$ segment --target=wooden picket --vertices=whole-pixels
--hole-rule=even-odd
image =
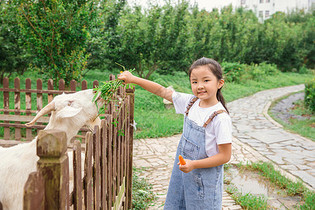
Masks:
[[[130,121],[134,117],[129,115],[134,108],[129,106],[133,104],[133,90],[129,90],[129,95],[122,91],[124,94],[119,96],[124,98],[124,103],[122,103],[112,107],[112,113],[104,118],[101,123],[101,127],[96,126],[93,133],[89,132],[86,135],[85,163],[84,176],[84,186],[82,189],[84,192],[84,205],[85,209],[130,209],[131,205],[131,192],[132,188],[131,184],[132,180],[132,157],[132,153],[130,145],[133,141],[132,136],[133,129],[130,125]],[[80,204],[75,204],[82,199],[73,196],[71,203],[76,209],[81,209]],[[74,190],[71,195],[81,197],[80,186],[74,186]],[[80,157],[74,154],[74,165],[79,166]],[[80,185],[81,181],[79,180],[73,182]],[[74,170],[77,174],[81,171]]]

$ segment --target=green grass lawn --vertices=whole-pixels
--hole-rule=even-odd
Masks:
[[[173,108],[168,110],[164,107],[163,100],[157,96],[146,91],[140,87],[136,85],[135,98],[135,120],[137,124],[137,129],[135,133],[135,138],[159,137],[166,136],[170,136],[182,132],[183,116],[176,114]],[[305,81],[313,75],[311,74],[285,73],[281,73],[271,76],[267,76],[258,80],[247,80],[240,83],[226,83],[223,89],[223,94],[227,102],[250,95],[262,90],[305,83]],[[175,90],[179,92],[191,93],[189,80],[187,74],[183,72],[178,72],[173,75],[164,75],[154,74],[150,79],[166,87],[172,85]],[[118,69],[111,72],[109,71],[90,71],[85,75],[84,79],[88,81],[88,87],[91,88],[93,80],[106,81],[111,73],[116,75],[120,72]],[[25,78],[32,78],[32,87],[36,88],[36,79],[41,77],[33,72],[28,72],[21,76],[21,88],[25,88]],[[36,102],[36,94],[32,94],[32,100]],[[3,107],[3,100],[0,100],[0,107]],[[47,85],[44,81],[43,89],[47,88]],[[13,88],[13,76],[10,82]],[[10,107],[14,108],[14,103],[10,103]],[[14,96],[10,95],[11,100],[14,101]],[[21,108],[25,107],[25,104],[21,103]],[[36,109],[34,102],[32,109]],[[3,99],[2,91],[0,97]],[[24,96],[21,94],[22,102]]]
[[[182,132],[183,116],[176,114],[174,109],[167,110],[164,106],[162,99],[148,92],[137,86],[136,88],[135,107],[135,120],[137,123],[137,130],[135,133],[135,138],[170,136]],[[268,76],[259,81],[251,80],[245,81],[241,84],[237,83],[226,83],[223,89],[223,94],[227,102],[250,95],[262,90],[305,83],[304,82],[312,75],[308,74],[286,73],[279,73],[278,75],[272,76]],[[172,85],[176,91],[188,93],[191,93],[188,77],[185,73],[179,73],[173,76],[160,75],[152,80],[166,87]]]
[[[265,178],[265,181],[269,182],[273,184],[283,190],[287,196],[297,196],[302,199],[302,203],[296,203],[296,209],[314,209],[315,193],[304,186],[301,181],[293,181],[289,179],[285,176],[279,171],[275,169],[272,163],[266,162],[253,162],[249,163],[240,163],[236,165],[240,170],[246,170],[255,171],[259,172],[260,176]],[[245,209],[270,209],[267,206],[267,198],[263,196],[256,196],[249,193],[245,194],[241,193],[237,187],[229,183],[225,183],[228,184],[227,191],[232,194],[232,198],[240,205]],[[227,172],[231,165],[228,164],[224,166]]]
[[[277,116],[270,111],[272,108],[274,106],[280,101],[290,96],[292,94],[285,96],[275,101],[274,101],[269,109],[268,114],[275,120],[282,125],[286,129],[292,132],[300,134],[300,135],[315,141],[315,117],[311,110],[307,107],[305,105],[303,100],[296,101],[294,104],[295,104],[294,108],[290,111],[290,113],[305,117],[302,119],[289,119],[289,122],[286,122],[277,117]]]

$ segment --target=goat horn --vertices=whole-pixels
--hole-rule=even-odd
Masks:
[[[55,104],[54,102],[50,102],[50,103],[45,106],[45,107],[41,109],[33,119],[33,120],[28,123],[24,124],[28,127],[29,127],[33,126],[38,119],[42,116],[49,113],[54,110],[55,110]]]

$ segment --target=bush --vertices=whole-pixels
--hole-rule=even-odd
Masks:
[[[274,64],[268,64],[265,62],[263,62],[259,64],[254,64],[250,65],[237,63],[222,62],[221,64],[223,71],[225,75],[225,80],[229,82],[233,82],[240,83],[248,79],[256,80],[260,80],[269,75],[274,75],[278,73],[279,71],[276,65]]]
[[[313,79],[311,80],[307,82],[306,81],[305,88],[305,104],[314,114],[315,110],[315,79]]]
[[[239,82],[241,81],[241,77],[244,75],[245,71],[246,64],[235,63],[223,62],[222,61],[221,66],[226,78],[225,79],[230,82]]]
[[[259,80],[261,80],[265,76],[269,75],[273,75],[279,72],[276,65],[274,64],[268,64],[265,62],[263,62],[258,65],[257,64],[253,64],[249,67],[251,67],[249,73],[250,74],[252,79]]]

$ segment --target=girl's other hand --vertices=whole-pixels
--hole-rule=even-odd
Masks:
[[[126,71],[122,72],[122,73],[118,75],[118,79],[121,80],[125,81],[123,83],[125,84],[132,83],[134,76],[129,71]]]
[[[193,161],[192,160],[184,159],[186,162],[186,164],[184,165],[180,165],[180,164],[178,161],[179,169],[185,173],[188,173],[194,169]]]

